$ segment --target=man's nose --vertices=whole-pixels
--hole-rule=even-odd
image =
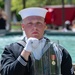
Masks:
[[[35,23],[33,26],[34,31],[35,30],[37,29],[37,25]]]

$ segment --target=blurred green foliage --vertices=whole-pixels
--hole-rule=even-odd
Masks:
[[[22,30],[21,25],[21,23],[20,22],[14,23],[11,22],[11,29],[16,30]]]
[[[11,25],[11,29],[16,30],[21,30],[21,25]]]
[[[4,8],[4,1],[2,0],[0,0],[0,7],[3,8]]]
[[[62,4],[62,0],[11,0],[11,12],[15,12],[18,20],[18,22],[21,18],[18,14],[18,12],[22,9],[24,8],[22,7],[27,7],[25,8],[30,7],[36,7],[37,6],[42,7],[48,5],[61,5]],[[75,0],[64,0],[64,4],[75,4]],[[6,0],[0,0],[0,7],[3,8],[4,8],[4,1]],[[23,3],[24,2],[26,3]]]
[[[62,4],[62,0],[17,0],[19,1],[15,0],[11,0],[11,11],[16,11],[16,14],[19,10],[23,9],[23,5],[24,5],[23,1],[25,1],[25,7],[34,7],[38,6],[42,7],[46,5],[61,5]],[[64,3],[67,4],[75,4],[75,0],[64,0]],[[6,0],[0,0],[0,7],[2,7],[3,9],[4,5],[4,1]]]

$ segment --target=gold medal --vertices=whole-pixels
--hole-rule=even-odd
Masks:
[[[52,65],[55,65],[57,63],[54,61],[52,61]]]

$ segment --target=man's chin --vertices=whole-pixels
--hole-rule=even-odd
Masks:
[[[39,36],[37,35],[33,35],[32,37],[39,39]]]

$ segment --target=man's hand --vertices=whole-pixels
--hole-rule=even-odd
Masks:
[[[39,40],[36,38],[32,38],[32,37],[28,39],[26,45],[24,49],[26,51],[31,52],[37,48],[39,44]]]

